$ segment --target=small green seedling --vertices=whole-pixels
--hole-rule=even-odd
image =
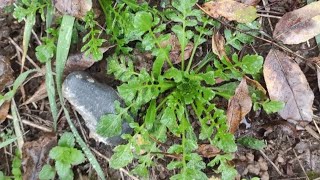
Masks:
[[[42,169],[39,175],[39,179],[44,180],[54,179],[55,175],[55,170],[59,176],[60,179],[68,179],[72,180],[74,177],[73,171],[72,170],[72,166],[80,164],[84,162],[85,158],[82,152],[74,147],[75,145],[75,141],[74,137],[72,133],[66,132],[61,137],[58,142],[58,146],[57,146],[50,150],[49,157],[54,160],[55,160],[55,166],[53,167],[49,165],[45,165]]]

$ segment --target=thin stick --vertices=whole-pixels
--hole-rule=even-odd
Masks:
[[[20,53],[23,53],[23,50],[19,47],[21,46],[18,46],[14,40],[10,37],[8,37],[9,41],[15,46]],[[26,57],[35,68],[39,70],[41,69],[28,55]]]
[[[46,132],[52,132],[52,130],[48,128],[37,124],[25,119],[22,119],[22,123],[30,126],[43,131]],[[11,115],[7,115],[6,118],[10,119],[14,119],[13,118]]]
[[[259,150],[259,151],[268,162],[269,160],[269,163],[273,166],[280,176],[286,176],[283,174],[282,173],[279,169],[268,157],[262,150]]]
[[[126,170],[122,168],[120,168],[119,171],[123,172],[125,174],[129,177],[133,179],[134,180],[138,180],[140,179],[132,175]],[[96,153],[96,154],[104,159],[109,163],[110,159],[102,154],[98,151],[92,148],[91,149],[92,151]]]

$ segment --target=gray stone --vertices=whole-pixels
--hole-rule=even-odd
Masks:
[[[62,86],[63,95],[73,106],[80,115],[81,115],[90,131],[90,136],[99,141],[109,145],[114,146],[122,143],[125,141],[119,136],[117,136],[108,138],[102,137],[96,133],[96,127],[101,117],[106,114],[115,113],[114,102],[116,100],[121,101],[116,91],[111,87],[107,85],[98,82],[88,74],[84,72],[78,71],[72,73],[68,75],[64,82]],[[128,134],[133,131],[125,121],[122,126],[122,134]]]

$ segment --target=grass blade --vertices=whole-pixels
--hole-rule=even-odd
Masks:
[[[51,65],[51,61],[47,61],[49,62],[46,62],[46,73],[45,80],[48,97],[50,108],[53,118],[53,124],[54,130],[55,132],[57,128],[58,112],[56,101],[55,97],[56,97],[54,81]]]
[[[23,55],[21,61],[21,72],[23,72],[23,68],[25,63],[25,60],[27,55],[28,47],[32,31],[32,29],[35,23],[35,14],[31,14],[27,16],[25,20],[25,27],[23,35]]]
[[[20,152],[22,152],[22,148],[24,143],[23,136],[23,135],[20,124],[21,124],[21,120],[19,114],[18,116],[18,111],[14,100],[12,100],[11,103],[11,111],[13,120],[13,124],[16,137],[17,137],[17,141],[18,147]]]
[[[48,97],[50,108],[52,114],[53,120],[53,124],[54,130],[55,132],[57,128],[58,112],[56,101],[56,95],[55,88],[54,79],[51,66],[51,61],[47,61],[49,62],[46,62],[46,73],[45,80]],[[54,8],[51,3],[47,6],[46,21],[46,29],[49,29],[52,23],[52,21],[54,13]]]
[[[23,83],[30,73],[36,72],[38,70],[27,70],[29,71],[24,72],[18,76],[13,85],[13,88],[3,96],[0,99],[0,106],[6,101],[11,100],[14,96],[17,90],[20,86]]]
[[[17,140],[17,137],[13,137],[13,138],[8,139],[5,141],[0,143],[0,149],[5,147],[14,142]]]
[[[62,21],[61,27],[60,28],[57,46],[56,63],[56,81],[59,98],[67,120],[72,132],[83,151],[91,164],[96,171],[101,180],[105,180],[105,177],[103,172],[98,162],[86,144],[82,139],[74,125],[71,119],[68,111],[65,107],[64,104],[64,100],[62,96],[62,78],[65,65],[68,56],[69,48],[70,48],[72,31],[75,18],[71,16],[67,15],[64,15]]]

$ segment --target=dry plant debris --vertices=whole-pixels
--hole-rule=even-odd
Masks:
[[[280,20],[277,24],[273,33],[274,38],[281,41],[285,44],[298,44],[306,41],[314,37],[320,33],[320,1],[314,2],[307,5],[301,8],[285,14]]]
[[[86,14],[87,12],[91,10],[92,6],[92,2],[89,0],[55,0],[54,3],[55,7],[63,14],[65,14],[77,17],[78,18],[83,18]]]
[[[285,103],[285,108],[278,113],[283,118],[291,122],[296,124],[305,125],[312,120],[313,115],[312,106],[314,98],[314,95],[309,85],[305,76],[296,62],[294,62],[292,58],[285,53],[278,50],[272,49],[267,56],[265,60],[264,68],[263,72],[269,94],[270,98],[273,100],[281,101]]]
[[[241,82],[237,88],[235,92],[235,94],[230,100],[227,111],[227,121],[229,129],[229,132],[234,133],[236,132],[238,128],[240,123],[243,119],[251,110],[252,106],[252,102],[251,98],[249,94],[248,86],[245,78],[243,78]]]
[[[248,23],[254,21],[257,17],[256,8],[252,6],[249,6],[245,4],[232,0],[218,0],[216,1],[211,1],[204,4],[203,5],[203,9],[206,13],[215,18],[224,17],[230,21],[236,21],[242,23]]]

